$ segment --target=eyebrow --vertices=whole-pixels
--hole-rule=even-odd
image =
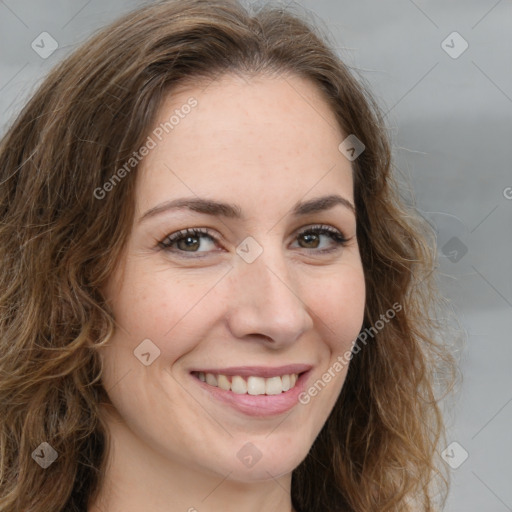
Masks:
[[[179,209],[187,209],[192,211],[209,215],[245,220],[246,218],[242,213],[241,207],[237,204],[233,204],[195,197],[189,198],[181,198],[165,202],[150,209],[143,214],[138,221],[139,223],[147,219],[172,210]],[[294,216],[301,216],[320,212],[331,209],[337,205],[341,205],[345,207],[355,214],[356,212],[354,205],[347,199],[339,195],[329,195],[302,202],[296,203],[291,212]]]

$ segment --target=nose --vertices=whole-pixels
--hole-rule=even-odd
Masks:
[[[263,339],[268,346],[276,350],[294,343],[305,332],[313,327],[313,321],[301,294],[300,284],[292,275],[280,256],[272,257],[268,251],[264,251],[253,263],[247,263],[240,258],[230,273],[230,292],[229,308],[227,315],[228,324],[232,334],[239,339]]]

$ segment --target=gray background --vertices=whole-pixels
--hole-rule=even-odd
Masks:
[[[339,54],[367,80],[386,115],[393,142],[396,167],[412,185],[418,209],[432,224],[438,233],[439,267],[443,292],[449,299],[465,333],[466,345],[460,356],[464,382],[449,416],[449,442],[458,442],[446,452],[446,460],[458,468],[452,470],[453,485],[446,510],[451,512],[476,511],[497,512],[512,511],[512,377],[509,369],[512,358],[512,187],[512,131],[512,0],[397,0],[382,2],[375,0],[301,0],[297,6],[314,12],[332,35]],[[0,0],[0,118],[2,134],[47,71],[93,32],[121,14],[143,3],[139,1]],[[49,58],[41,58],[30,45],[45,30],[58,42],[58,48]],[[461,55],[463,40],[449,35],[456,30],[469,46]]]

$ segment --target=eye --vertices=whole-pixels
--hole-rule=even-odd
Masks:
[[[303,237],[307,245],[302,248],[311,249],[317,249],[321,241],[321,236],[328,236],[335,247],[321,249],[317,251],[322,253],[329,252],[339,249],[345,245],[349,240],[345,238],[344,234],[337,229],[330,226],[322,225],[315,225],[301,231],[297,234],[297,238]]]
[[[211,250],[219,241],[208,228],[188,228],[179,231],[168,236],[157,245],[162,249],[177,254],[184,257],[203,257],[201,256],[188,256],[182,253],[198,254],[197,253],[209,252],[209,244]],[[306,243],[299,247],[321,253],[332,252],[341,248],[349,241],[338,229],[325,225],[315,225],[301,231],[296,235],[298,240],[302,239]],[[331,242],[331,247],[318,249],[322,241],[322,237],[328,237]],[[202,242],[203,239],[208,240],[207,244]]]
[[[202,245],[200,239],[206,238],[213,242],[218,240],[210,234],[210,230],[206,228],[186,228],[188,229],[181,230],[168,236],[158,244],[160,248],[173,252],[205,252],[196,250]],[[172,247],[177,245],[178,249],[177,250]]]

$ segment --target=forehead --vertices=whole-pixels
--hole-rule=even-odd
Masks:
[[[157,202],[185,194],[223,198],[238,196],[259,204],[287,201],[282,192],[294,197],[288,200],[292,202],[310,193],[332,191],[334,187],[351,199],[352,195],[352,169],[349,161],[337,149],[344,136],[331,109],[316,86],[308,80],[295,76],[243,78],[235,75],[225,75],[217,80],[173,91],[165,98],[150,134],[156,145],[141,162],[138,189],[138,208],[151,207]]]

